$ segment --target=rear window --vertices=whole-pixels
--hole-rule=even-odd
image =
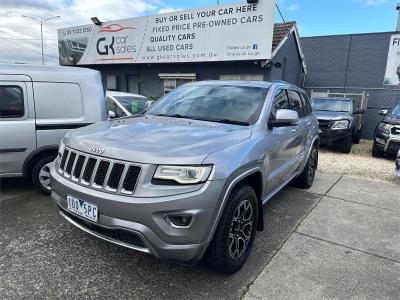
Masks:
[[[24,116],[24,105],[23,92],[21,88],[17,86],[0,86],[0,118],[18,118]]]

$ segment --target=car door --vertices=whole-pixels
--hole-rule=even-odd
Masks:
[[[295,163],[296,143],[294,131],[297,131],[297,126],[290,126],[286,127],[277,127],[269,128],[267,135],[267,139],[269,144],[268,163],[266,164],[267,170],[266,169],[267,179],[267,194],[271,193],[285,183],[290,179],[290,174],[289,170],[293,170],[293,164]],[[269,118],[269,122],[275,119],[277,110],[280,109],[290,109],[288,94],[286,89],[280,89],[275,94]]]
[[[296,163],[292,167],[291,172],[295,171],[303,160],[305,153],[305,147],[308,133],[310,129],[312,124],[310,119],[305,113],[304,104],[299,92],[290,88],[288,91],[289,99],[290,109],[298,112],[299,116],[299,123],[297,127],[292,131],[294,141],[292,142],[294,143],[292,148],[293,152],[291,155],[296,158]]]
[[[0,81],[0,176],[17,176],[22,174],[23,165],[28,155],[36,149],[35,121],[33,107],[33,100],[32,87],[31,83],[4,81]]]

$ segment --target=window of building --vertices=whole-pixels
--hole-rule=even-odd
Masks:
[[[304,114],[302,102],[302,100],[299,93],[295,91],[291,90],[288,91],[289,97],[289,101],[290,109],[294,110],[298,112],[299,116],[303,116]]]
[[[184,84],[191,82],[196,81],[196,74],[192,73],[162,73],[158,75],[163,82],[163,90],[164,94],[167,94],[176,88]]]
[[[264,79],[263,75],[261,74],[242,74],[238,75],[220,75],[218,79],[228,81],[232,80],[251,81],[263,81]]]
[[[118,90],[118,76],[116,75],[107,75],[106,78],[106,86],[107,90],[114,90],[114,91]]]
[[[0,118],[18,118],[24,116],[24,105],[23,92],[21,88],[17,86],[0,86]]]

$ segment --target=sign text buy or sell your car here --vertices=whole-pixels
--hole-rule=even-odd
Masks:
[[[274,20],[275,1],[271,0],[253,4],[234,4],[201,9],[190,10],[132,18],[104,23],[100,25],[89,25],[60,29],[58,33],[60,60],[62,65],[74,65],[120,63],[155,63],[178,62],[219,61],[250,60],[262,60],[271,58]]]

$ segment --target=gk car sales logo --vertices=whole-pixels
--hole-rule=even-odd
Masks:
[[[118,24],[110,24],[112,25],[103,26],[99,31],[99,33],[108,33],[98,39],[96,45],[96,50],[99,55],[110,55],[129,54],[136,53],[136,45],[129,43],[129,34],[126,33],[126,31],[134,30],[137,28],[131,27],[125,27]]]

